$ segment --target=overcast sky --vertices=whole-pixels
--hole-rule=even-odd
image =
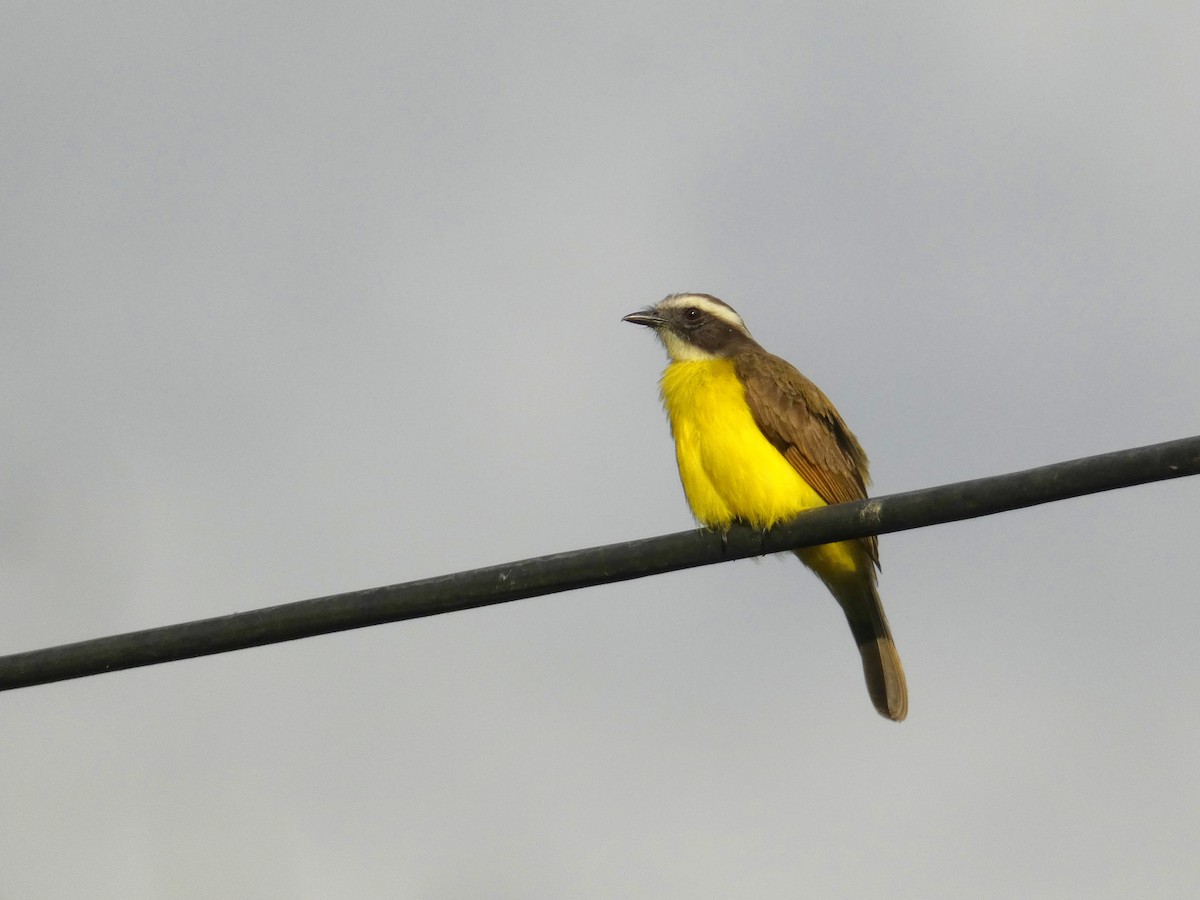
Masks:
[[[0,37],[0,654],[690,528],[656,387],[663,351],[620,316],[678,290],[712,292],[737,307],[763,345],[793,362],[832,397],[871,455],[877,495],[992,474],[1200,433],[1200,6],[1167,3],[700,4],[10,3]],[[792,557],[739,563],[0,695],[0,896],[18,898],[1193,897],[1200,889],[1199,479],[1186,479],[883,538],[881,590],[909,677],[911,716],[897,727],[871,710],[853,643],[834,600]]]

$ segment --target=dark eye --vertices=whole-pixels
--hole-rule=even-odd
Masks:
[[[690,307],[686,309],[684,314],[686,319],[690,322],[694,322],[699,320],[702,314],[698,308],[694,307]]]

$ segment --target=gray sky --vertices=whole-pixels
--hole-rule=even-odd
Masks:
[[[1200,323],[1200,7],[1186,4],[662,4],[17,4],[0,31],[0,442],[0,652],[7,653],[690,527],[656,390],[662,350],[619,316],[674,291],[709,291],[735,305],[767,348],[791,360],[830,394],[873,457],[876,494],[983,476],[1198,432]],[[1184,480],[884,538],[882,590],[912,688],[910,720],[894,727],[871,711],[853,644],[833,599],[791,558],[742,563],[0,695],[1,897],[301,897],[1185,897],[1200,890],[1198,480]]]

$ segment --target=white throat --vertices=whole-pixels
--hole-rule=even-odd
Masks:
[[[668,355],[672,362],[698,361],[718,359],[717,355],[701,349],[681,338],[672,332],[661,330],[656,333],[664,345]]]

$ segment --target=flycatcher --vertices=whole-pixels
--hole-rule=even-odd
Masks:
[[[709,528],[725,530],[736,520],[763,530],[812,508],[864,499],[869,481],[867,455],[825,394],[788,362],[767,352],[753,339],[741,317],[727,303],[705,294],[674,294],[646,310],[625,316],[623,320],[652,328],[665,347],[670,360],[660,382],[662,400],[669,419],[682,486],[695,519]],[[869,695],[879,714],[899,722],[907,715],[907,682],[877,590],[878,540],[872,537],[795,550],[797,557],[821,579],[841,605],[860,652]]]

